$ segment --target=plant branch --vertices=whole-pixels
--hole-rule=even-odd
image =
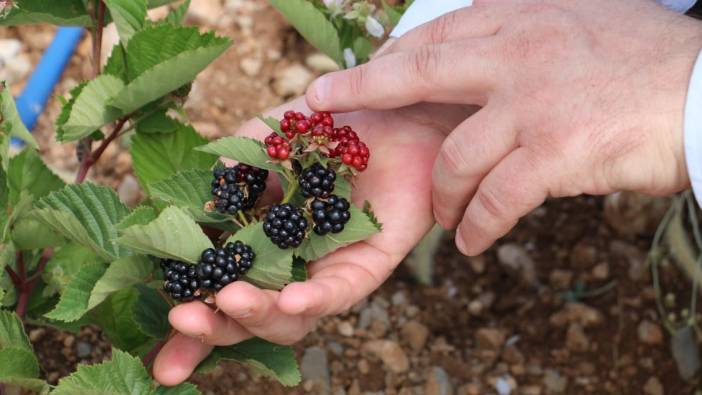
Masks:
[[[88,172],[93,165],[97,162],[104,152],[109,144],[113,142],[120,134],[120,132],[128,119],[128,117],[124,117],[117,121],[111,134],[107,138],[103,139],[100,145],[96,150],[85,156],[83,160],[75,181],[78,184],[83,182],[87,176]]]
[[[16,312],[19,317],[23,318],[26,312],[30,297],[34,288],[53,253],[53,249],[50,247],[45,249],[41,256],[40,261],[34,273],[28,280],[23,273],[21,276],[22,282],[18,290],[19,292],[18,300],[16,308]],[[23,261],[17,263],[23,265]]]
[[[98,0],[98,4],[94,21],[95,26],[93,30],[93,45],[92,49],[93,61],[93,77],[97,77],[100,73],[101,65],[101,58],[102,40],[104,24],[105,6],[104,2],[102,0]]]
[[[21,286],[21,280],[14,270],[8,266],[7,267],[6,265],[5,270],[11,278],[13,285],[17,288]]]
[[[26,276],[25,270],[24,257],[21,251],[18,251],[16,254],[17,267],[18,275],[23,280]]]
[[[144,357],[143,356],[142,362],[144,366],[148,366],[153,361],[165,344],[166,344],[167,340],[160,340],[150,349]]]

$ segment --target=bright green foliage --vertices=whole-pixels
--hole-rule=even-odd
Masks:
[[[102,331],[108,338],[112,345],[128,352],[134,355],[140,355],[152,345],[153,341],[149,336],[140,330],[136,323],[134,316],[134,310],[139,299],[139,292],[134,288],[125,288],[113,294],[101,304],[91,311],[90,316],[95,324],[99,325]]]
[[[79,0],[16,0],[15,8],[4,18],[0,18],[0,25],[38,24],[43,23],[59,25],[77,26],[92,26],[92,20],[88,15],[83,1]]]
[[[278,164],[272,163],[266,153],[263,143],[257,140],[245,137],[225,137],[198,148],[196,149],[199,151],[210,153],[250,165],[269,170],[278,172],[282,171],[282,167]]]
[[[66,184],[49,169],[43,162],[36,151],[32,150],[24,150],[10,160],[8,168],[8,182],[10,203],[15,204],[19,201],[20,193],[24,190],[35,199],[41,198],[53,191],[63,188]]]
[[[139,285],[134,288],[138,291],[138,299],[132,307],[134,320],[141,332],[150,336],[156,339],[165,339],[171,328],[168,319],[168,313],[170,306],[156,290],[142,285]]]
[[[34,138],[26,128],[22,122],[17,111],[14,101],[11,96],[10,91],[4,81],[0,83],[0,131],[4,132],[4,134],[19,138],[24,141],[32,147],[37,149],[37,144]]]
[[[81,268],[89,263],[95,262],[100,260],[97,254],[91,250],[76,243],[68,243],[55,251],[48,263],[46,268],[42,274],[42,278],[48,284],[44,291],[45,295],[49,296],[58,291],[63,292],[71,280]]]
[[[188,10],[191,2],[191,0],[186,0],[180,6],[169,13],[165,22],[177,25],[181,25]]]
[[[91,262],[81,267],[66,287],[61,295],[60,301],[53,310],[45,315],[48,318],[60,321],[69,322],[80,319],[90,308],[90,301],[91,293],[97,281],[102,277],[106,270],[106,265],[98,262]]]
[[[115,23],[122,43],[126,45],[133,35],[144,27],[147,14],[147,4],[146,0],[104,0],[105,3]]]
[[[211,190],[212,172],[208,170],[192,169],[179,172],[170,178],[156,183],[150,184],[151,196],[161,199],[171,204],[187,209],[196,221],[204,223],[216,223],[230,221],[228,217],[215,212],[209,212],[204,209],[206,203],[212,199]]]
[[[41,392],[46,389],[47,384],[42,380],[38,379],[39,375],[39,365],[23,327],[22,322],[16,314],[0,310],[0,383],[17,385],[37,392]]]
[[[140,206],[135,209],[127,216],[123,220],[117,224],[117,230],[123,230],[130,227],[134,225],[145,225],[149,223],[157,217],[157,212],[153,207],[145,206]]]

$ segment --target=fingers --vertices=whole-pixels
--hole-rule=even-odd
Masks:
[[[547,183],[547,176],[551,175],[553,169],[548,169],[540,158],[533,155],[526,148],[518,148],[501,161],[485,178],[481,183],[475,195],[466,209],[465,214],[456,234],[456,244],[460,251],[467,255],[476,255],[484,251],[498,239],[514,227],[520,218],[543,203],[549,194],[549,187]]]
[[[324,110],[341,112],[363,109],[389,109],[402,107],[421,102],[433,102],[483,105],[486,101],[487,96],[498,80],[499,63],[494,61],[494,54],[489,51],[490,38],[481,38],[419,47],[410,51],[385,55],[366,64],[348,70],[328,74],[317,79],[309,88],[306,96],[308,105],[315,110]]]
[[[279,344],[290,344],[299,340],[307,334],[314,325],[315,320],[310,317],[286,314],[277,307],[278,292],[262,290],[248,283],[240,281],[230,284],[217,294],[216,303],[221,310],[254,335]]]
[[[181,304],[173,308],[169,314],[169,320],[172,326],[179,332],[190,337],[198,338],[205,343],[212,345],[228,345],[235,344],[252,337],[251,333],[235,321],[221,313],[217,312],[210,307],[200,302],[190,302],[192,303]]]
[[[154,362],[153,369],[154,378],[163,385],[168,386],[174,386],[184,381],[189,377],[200,362],[209,354],[213,347],[203,343],[198,339],[189,337],[181,334],[177,334],[166,343],[159,353]]]
[[[463,215],[465,209],[483,177],[498,163],[516,147],[516,129],[510,114],[503,111],[492,110],[496,108],[505,108],[491,103],[463,122],[444,140],[433,168],[432,179],[432,202],[435,219],[443,228],[452,229],[456,227]]]

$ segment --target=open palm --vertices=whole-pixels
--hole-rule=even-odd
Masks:
[[[174,385],[188,378],[193,370],[215,345],[232,345],[255,335],[279,344],[295,343],[311,331],[319,317],[343,312],[379,287],[406,255],[432,226],[431,175],[433,162],[443,139],[468,114],[465,108],[441,106],[441,120],[433,121],[438,106],[424,104],[394,111],[350,113],[336,116],[336,124],[353,126],[372,151],[369,169],[357,177],[353,197],[355,203],[372,202],[375,211],[383,225],[383,231],[364,241],[341,249],[309,265],[310,280],[291,284],[279,292],[259,289],[245,282],[232,283],[219,292],[216,298],[218,312],[200,302],[181,304],[170,311],[169,320],[178,333],[162,349],[155,361],[153,372],[156,379],[164,385]],[[262,139],[270,131],[258,121],[250,121],[236,133]],[[271,111],[269,115],[279,118],[286,109],[309,112],[303,101],[299,99]]]

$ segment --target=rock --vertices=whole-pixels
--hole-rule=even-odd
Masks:
[[[361,395],[360,385],[358,380],[356,379],[354,379],[351,386],[349,388],[347,393],[349,394],[347,395]]]
[[[458,394],[459,395],[479,395],[483,394],[480,384],[474,383],[469,383],[464,385],[459,389]]]
[[[508,375],[506,376],[498,377],[495,381],[494,387],[499,395],[510,395],[517,385],[515,379]]]
[[[579,269],[589,268],[593,266],[597,260],[598,252],[596,247],[592,245],[585,242],[578,242],[573,248],[571,252],[570,259],[571,266],[575,268],[581,268]]]
[[[373,321],[379,321],[387,327],[390,325],[389,317],[386,309],[375,303],[372,303],[371,305],[363,309],[360,314],[358,324],[358,329],[364,330],[369,328]]]
[[[550,273],[549,278],[549,283],[553,288],[562,290],[565,289],[570,289],[573,277],[573,272],[568,270],[555,269]]]
[[[341,357],[343,354],[344,350],[344,346],[336,342],[328,342],[327,344],[327,348],[334,354]]]
[[[118,193],[120,200],[124,202],[128,207],[136,207],[141,199],[141,191],[140,187],[136,178],[130,174],[127,174],[124,178],[120,184],[118,188]]]
[[[480,328],[476,333],[475,338],[478,348],[484,350],[499,350],[503,345],[505,341],[506,337],[506,333],[502,330],[494,328]]]
[[[521,246],[515,243],[509,243],[498,246],[497,254],[498,260],[503,266],[512,271],[518,272],[522,277],[523,281],[527,284],[536,285],[537,281],[535,265],[525,249]]]
[[[245,74],[250,77],[254,77],[259,75],[262,67],[262,63],[261,59],[255,58],[246,58],[241,60],[240,67]]]
[[[694,328],[688,326],[676,330],[673,334],[671,340],[671,345],[672,353],[676,363],[680,376],[685,380],[691,380],[699,371],[701,366],[699,352]]]
[[[650,395],[664,395],[664,389],[662,384],[657,377],[653,376],[648,379],[645,384],[643,389],[645,394]]]
[[[224,14],[222,5],[219,0],[193,0],[187,14],[187,18],[198,24],[202,24],[212,26],[216,25],[219,20]]]
[[[326,55],[321,53],[315,53],[308,56],[305,60],[305,64],[311,69],[317,72],[322,73],[326,73],[339,70],[340,69],[337,63],[332,59]]]
[[[45,335],[46,331],[44,328],[36,328],[38,329],[34,329],[29,332],[29,338],[31,342],[36,342],[38,341]]]
[[[401,291],[396,291],[393,295],[391,299],[392,304],[395,306],[402,306],[407,304],[407,298],[405,292]]]
[[[572,351],[579,352],[584,352],[588,350],[589,346],[589,340],[582,327],[582,326],[576,323],[571,323],[568,328],[566,336],[566,347]]]
[[[92,348],[91,344],[83,341],[79,341],[76,345],[76,352],[78,357],[81,358],[86,358],[90,356],[92,352]]]
[[[6,61],[18,56],[22,48],[22,44],[19,40],[10,38],[0,39],[0,64],[2,64]]]
[[[661,327],[657,324],[651,322],[647,320],[643,320],[638,326],[637,331],[639,340],[644,344],[653,345],[659,345],[663,343],[663,333]]]
[[[615,240],[610,243],[609,248],[611,254],[617,256],[625,258],[629,265],[628,274],[630,279],[634,281],[640,281],[645,279],[648,274],[648,268],[646,264],[646,254],[634,246],[625,242],[619,240]]]
[[[64,347],[70,348],[71,347],[72,347],[75,342],[75,336],[71,335],[69,335],[64,338],[63,343]]]
[[[479,300],[472,300],[468,305],[468,310],[470,314],[475,316],[480,315],[483,311],[484,307],[482,302]]]
[[[550,323],[555,326],[562,327],[567,324],[575,322],[586,328],[599,325],[603,322],[604,318],[601,312],[591,307],[581,303],[568,303],[564,308],[550,317]]]
[[[8,59],[0,59],[0,80],[5,80],[10,84],[18,82],[24,79],[31,72],[31,63],[29,58],[26,53],[21,53]]]
[[[449,377],[445,370],[440,367],[433,367],[428,377],[424,387],[424,395],[453,395],[453,389],[449,379]]]
[[[652,236],[655,232],[670,204],[670,199],[655,197],[651,197],[631,192],[619,192],[606,196],[604,204],[604,218],[607,223],[616,230],[619,235],[629,238],[633,238],[640,235],[647,236]]]
[[[473,272],[477,274],[483,274],[485,271],[486,264],[484,255],[480,255],[473,257],[469,257],[467,258],[470,266]]]
[[[541,395],[542,393],[542,389],[540,386],[534,385],[525,385],[527,386],[522,386],[520,387],[520,391],[521,395]]]
[[[300,95],[305,92],[308,85],[313,80],[313,75],[303,66],[299,64],[293,64],[276,72],[273,83],[273,88],[276,94],[283,97],[287,97]]]
[[[568,378],[560,375],[560,373],[552,369],[546,369],[543,379],[543,383],[547,390],[553,393],[559,394],[560,393],[564,393],[567,388],[568,384]]]
[[[403,338],[409,345],[414,351],[419,351],[423,349],[426,344],[429,334],[429,329],[425,326],[417,321],[411,320],[413,321],[409,321],[402,326],[401,333]]]
[[[343,336],[348,337],[352,337],[354,334],[354,329],[352,325],[347,321],[342,321],[338,324],[337,328],[338,332]]]
[[[325,393],[329,393],[331,385],[329,366],[326,352],[324,349],[314,346],[306,349],[302,358],[300,366],[301,373],[304,380],[308,380],[314,383]]]
[[[409,370],[409,361],[404,351],[400,345],[393,341],[389,340],[373,340],[363,344],[362,349],[366,352],[372,354],[381,359],[386,368],[395,373],[402,373]]]
[[[610,270],[609,265],[606,261],[601,263],[597,264],[593,269],[592,273],[594,278],[600,280],[604,280],[608,278],[610,273]]]

